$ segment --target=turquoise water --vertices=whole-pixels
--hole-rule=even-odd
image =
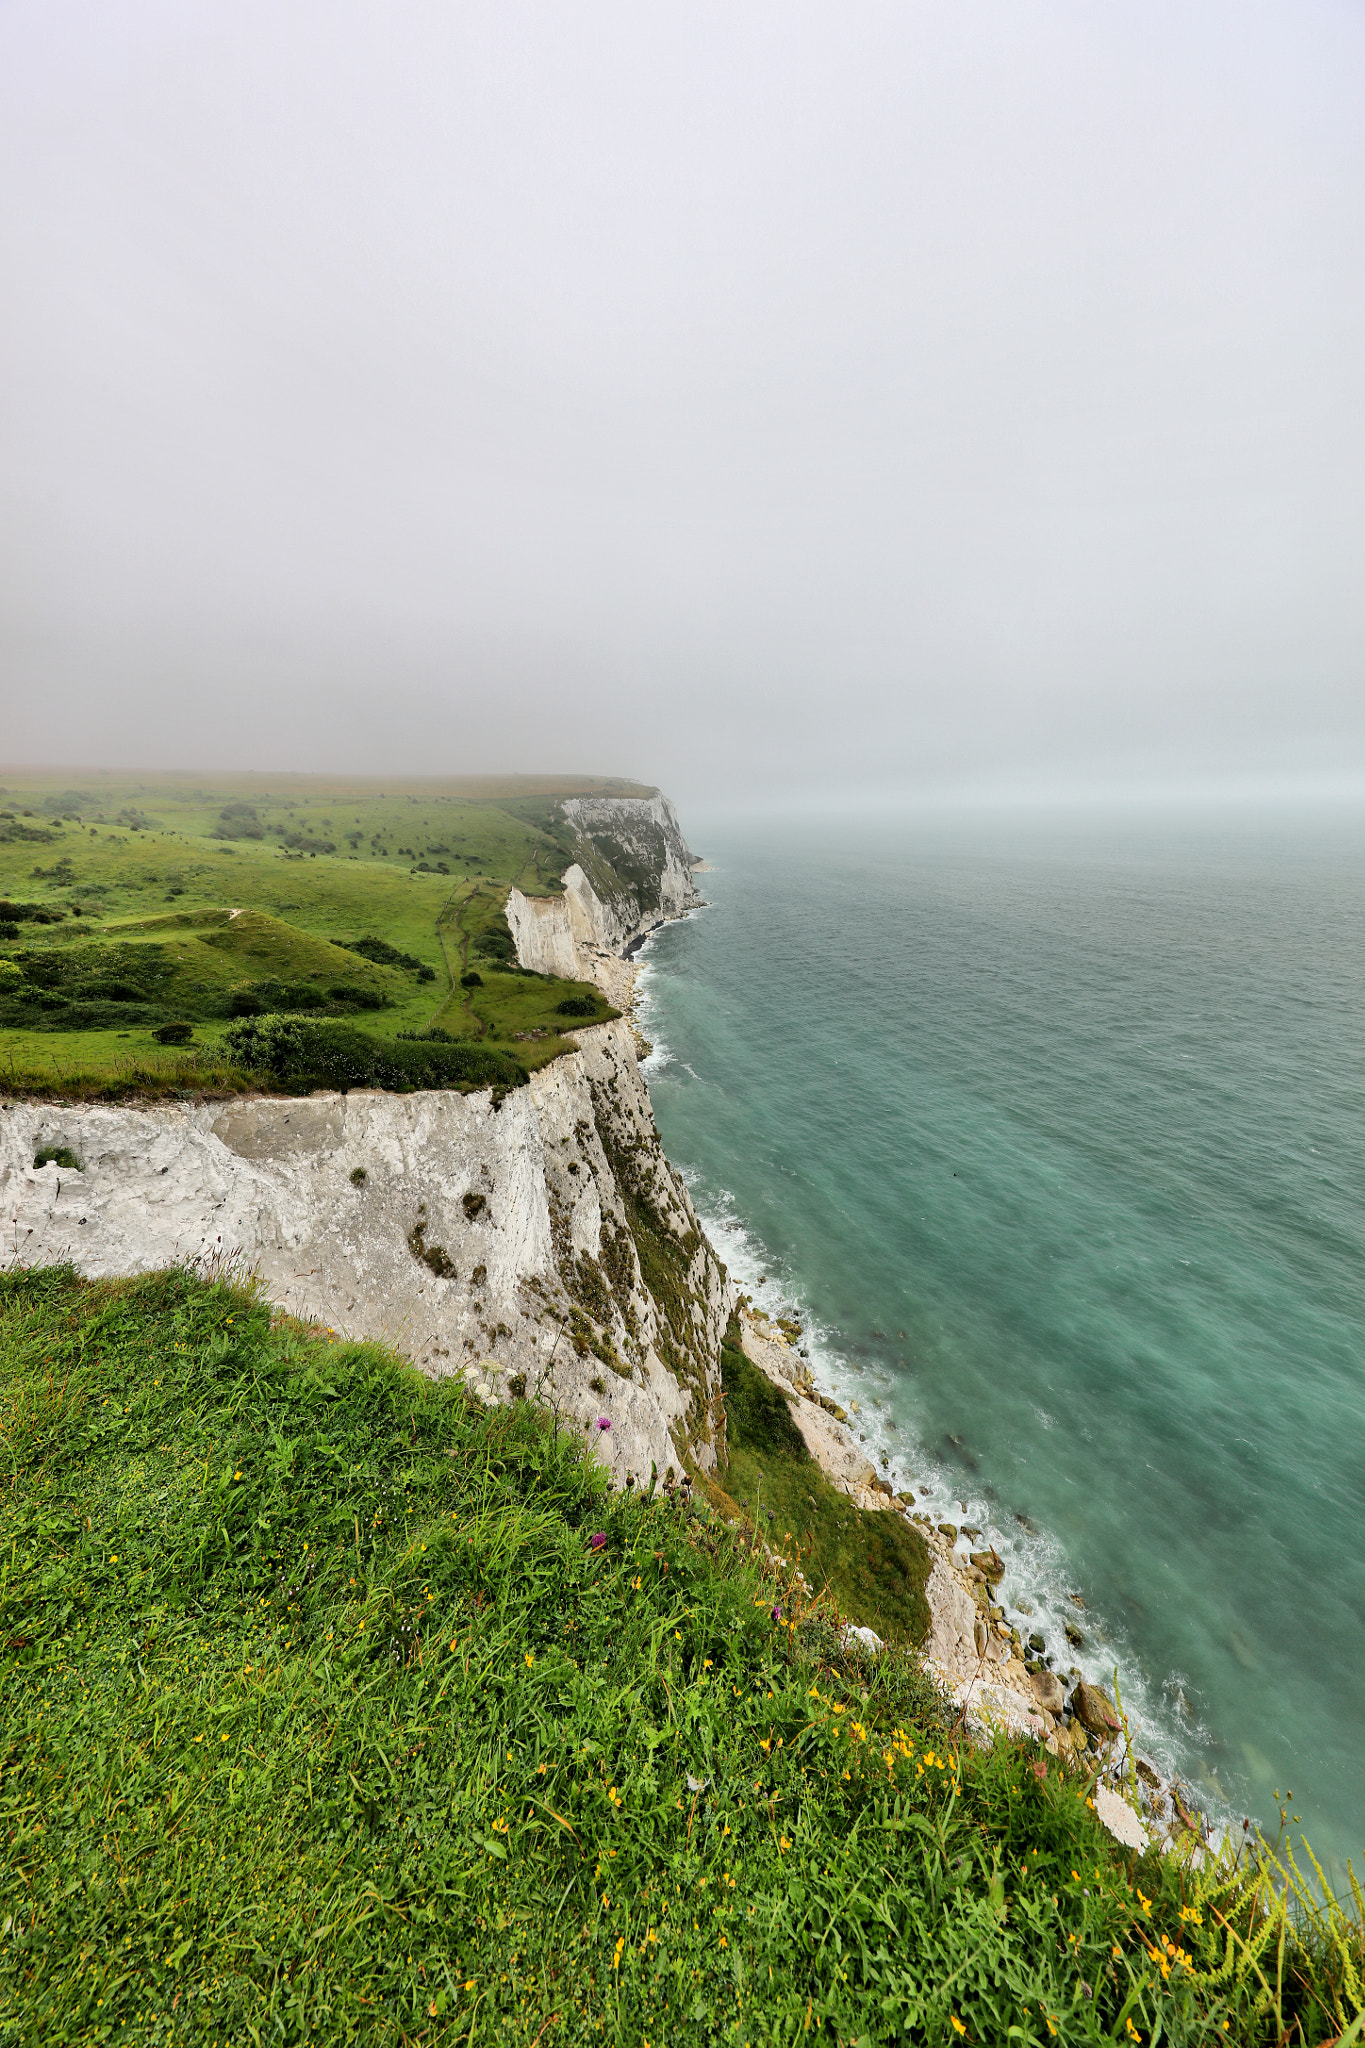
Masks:
[[[1058,1661],[1105,1680],[1116,1669],[1148,1755],[1183,1774],[1209,1813],[1274,1821],[1274,1790],[1289,1791],[1315,1847],[1338,1861],[1365,1851],[1365,833],[1352,820],[1183,822],[1168,817],[1118,826],[789,823],[749,831],[721,820],[685,821],[715,867],[701,878],[711,907],[660,933],[645,952],[644,1026],[657,1048],[646,1069],[663,1137],[736,1279],[806,1318],[817,1377],[859,1408],[869,1446],[942,1515],[987,1523],[1008,1563],[1006,1598],[1041,1624]],[[1078,1651],[1061,1638],[1065,1619],[1085,1635]]]

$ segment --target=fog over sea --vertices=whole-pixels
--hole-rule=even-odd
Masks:
[[[645,948],[641,1022],[656,1048],[646,1070],[667,1153],[688,1173],[699,1211],[738,1283],[801,1314],[817,1379],[859,1409],[868,1447],[937,1517],[987,1526],[1007,1562],[1006,1605],[1032,1612],[1058,1662],[1108,1683],[1115,1668],[1145,1751],[1179,1772],[1209,1814],[1275,1823],[1274,1790],[1288,1791],[1315,1848],[1338,1865],[1365,1852],[1365,829],[1356,816],[1152,813],[1099,823],[1022,816],[891,823],[838,820],[686,825],[714,867],[700,878],[710,907],[662,931]]]

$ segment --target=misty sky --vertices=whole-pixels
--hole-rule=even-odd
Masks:
[[[2,0],[0,20],[0,761],[433,773],[559,767],[641,775],[685,799],[751,787],[942,787],[981,778],[1068,780],[1365,770],[1365,5],[1343,0],[1028,0],[875,4],[438,4],[352,0]]]

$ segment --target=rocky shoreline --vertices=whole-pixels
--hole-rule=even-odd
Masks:
[[[921,1652],[926,1667],[961,1709],[968,1729],[980,1740],[997,1732],[1034,1738],[1061,1763],[1094,1778],[1095,1809],[1111,1834],[1137,1848],[1181,1834],[1207,1842],[1208,1828],[1179,1784],[1165,1782],[1151,1761],[1131,1755],[1122,1715],[1104,1690],[1071,1671],[1061,1675],[1047,1662],[1041,1637],[1026,1638],[994,1597],[1006,1567],[996,1551],[971,1547],[981,1532],[929,1520],[908,1493],[897,1494],[862,1449],[851,1419],[835,1400],[819,1390],[797,1345],[799,1325],[764,1315],[742,1298],[738,1309],[744,1353],[785,1395],[807,1448],[828,1479],[862,1510],[900,1513],[915,1526],[934,1560],[926,1586],[931,1626]],[[882,1647],[870,1630],[856,1631],[868,1648]]]
[[[1114,1737],[1120,1727],[1116,1710],[1102,1690],[1079,1680],[1069,1688],[1030,1648],[993,1596],[1006,1568],[996,1552],[971,1550],[971,1533],[915,1513],[913,1495],[897,1494],[863,1450],[846,1410],[818,1388],[794,1340],[800,1327],[765,1315],[741,1297],[738,1310],[744,1353],[784,1393],[811,1456],[834,1485],[862,1509],[902,1513],[913,1523],[934,1557],[926,1592],[932,1624],[922,1651],[927,1665],[979,1733],[994,1728],[1038,1738],[1055,1755],[1077,1758]],[[636,1013],[637,949],[665,920],[635,939],[624,956],[595,949],[586,952],[584,964],[641,1039]]]

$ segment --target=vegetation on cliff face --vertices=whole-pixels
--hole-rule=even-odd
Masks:
[[[606,1498],[600,1470],[527,1404],[485,1413],[455,1386],[426,1384],[386,1354],[281,1320],[249,1292],[175,1273],[95,1286],[54,1270],[0,1277],[0,1419],[8,1475],[0,1503],[0,1614],[5,1710],[0,1739],[0,2040],[393,2043],[981,2042],[1327,2042],[1360,2011],[1360,1929],[1291,1929],[1264,1879],[1121,1850],[1096,1824],[1088,1781],[1021,1747],[967,1748],[908,1656],[851,1662],[834,1630],[708,1510],[676,1496]]]
[[[929,1631],[930,1617],[925,1590],[933,1560],[920,1534],[899,1514],[862,1510],[827,1479],[810,1455],[781,1390],[742,1352],[737,1320],[732,1318],[722,1350],[728,1456],[708,1490],[719,1507],[748,1518],[779,1553],[795,1559],[814,1590],[829,1594],[843,1612],[892,1643],[918,1645]]]

